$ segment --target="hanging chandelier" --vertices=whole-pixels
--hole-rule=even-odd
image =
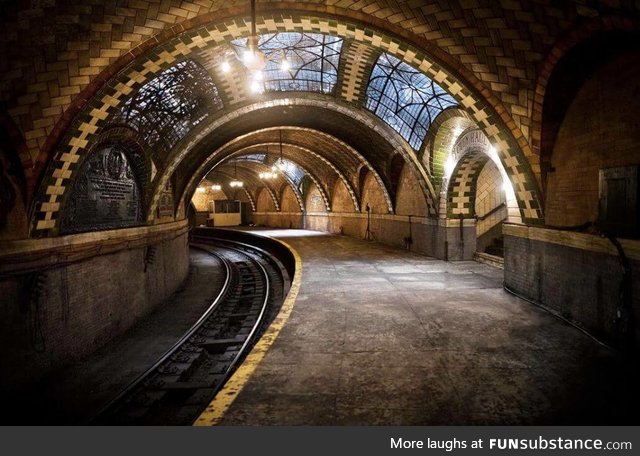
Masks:
[[[261,93],[264,89],[263,81],[264,77],[263,72],[267,64],[267,58],[263,52],[259,49],[259,37],[256,30],[256,0],[250,0],[251,10],[251,33],[247,40],[247,48],[239,55],[237,55],[238,59],[246,68],[250,89],[253,93]],[[280,67],[282,71],[289,71],[292,67],[283,48],[281,58]],[[224,60],[221,66],[223,72],[227,73],[231,70],[231,66],[228,60]]]
[[[272,180],[276,178],[277,174],[275,166],[271,168],[271,171],[264,172],[260,172],[259,174],[259,178],[263,180]],[[268,157],[269,153],[268,149],[268,145],[267,144],[267,149],[266,156]]]
[[[243,187],[243,182],[237,179],[237,160],[234,160],[234,180],[230,181],[229,185],[233,188],[239,188]]]
[[[279,131],[279,148],[280,154],[279,158],[275,163],[271,170],[275,171],[279,170],[283,173],[286,169],[287,165],[283,157],[282,131],[280,129]]]

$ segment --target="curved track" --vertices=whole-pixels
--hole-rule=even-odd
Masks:
[[[150,368],[127,387],[92,420],[92,424],[114,424],[167,425],[190,424],[207,405],[222,387],[266,327],[281,304],[287,277],[283,269],[271,255],[255,247],[232,241],[209,238],[197,238],[198,243],[191,245],[217,256],[221,261],[226,271],[226,278],[220,293],[205,313],[181,339]]]

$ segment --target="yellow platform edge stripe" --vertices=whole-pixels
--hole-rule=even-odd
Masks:
[[[224,415],[242,390],[278,336],[293,310],[300,287],[302,278],[302,261],[298,252],[285,242],[278,240],[276,241],[282,244],[293,254],[295,261],[295,271],[291,286],[278,314],[248,355],[224,386],[194,422],[193,426],[215,426],[221,421]]]

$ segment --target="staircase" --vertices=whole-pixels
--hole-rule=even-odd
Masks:
[[[490,244],[485,248],[484,252],[490,255],[499,257],[504,258],[504,242],[502,237],[493,239],[491,244]]]
[[[487,245],[484,252],[476,252],[473,258],[475,261],[499,268],[504,270],[504,246],[503,237],[492,239],[491,244]]]

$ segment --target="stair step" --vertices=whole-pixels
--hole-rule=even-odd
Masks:
[[[476,252],[473,257],[475,261],[495,267],[502,269],[504,269],[504,258],[502,257],[482,252]]]

